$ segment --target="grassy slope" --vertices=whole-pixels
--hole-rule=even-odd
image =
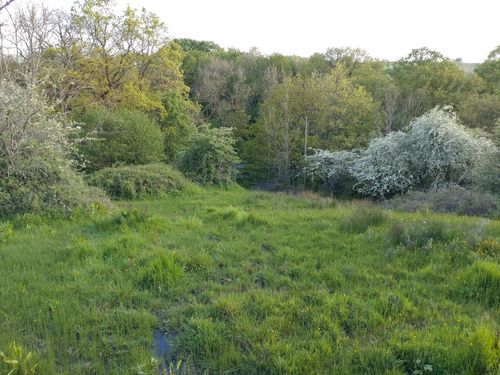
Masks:
[[[0,351],[15,341],[35,355],[40,373],[91,374],[109,373],[158,374],[151,347],[155,328],[167,334],[171,362],[183,358],[183,372],[207,370],[211,373],[375,373],[412,374],[438,373],[469,374],[498,373],[499,352],[496,332],[500,331],[500,267],[496,258],[482,260],[464,243],[452,237],[500,238],[500,222],[425,214],[392,214],[367,230],[362,224],[366,215],[362,205],[336,205],[329,201],[242,191],[209,190],[157,200],[123,204],[129,215],[70,222],[39,223],[29,218],[0,244]],[[416,219],[420,226],[440,221],[450,232],[417,250],[391,244],[389,238],[402,226],[411,229]],[[0,238],[8,232],[4,223]]]

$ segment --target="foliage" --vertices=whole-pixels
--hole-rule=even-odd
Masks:
[[[463,124],[470,128],[480,128],[486,130],[491,131],[495,125],[496,120],[500,118],[500,97],[492,94],[471,94],[466,96],[466,98],[462,100],[457,110],[457,114]]]
[[[488,159],[484,165],[482,165],[478,172],[477,184],[479,188],[487,192],[490,192],[494,194],[500,194],[500,148]]]
[[[62,215],[67,216],[76,208],[91,209],[93,202],[105,202],[101,194],[85,185],[81,177],[73,169],[73,163],[70,159],[70,155],[75,150],[71,141],[71,128],[62,124],[58,117],[37,93],[33,87],[23,88],[14,83],[4,81],[0,83],[0,116],[3,120],[0,126],[0,217],[29,212],[54,216]]]
[[[178,155],[179,151],[186,145],[190,136],[197,131],[196,125],[197,117],[199,113],[199,108],[187,98],[177,93],[169,93],[162,96],[162,104],[164,111],[159,115],[158,124],[164,135],[164,152],[167,161],[174,161]]]
[[[455,63],[438,52],[425,47],[412,50],[408,56],[401,59],[392,66],[389,73],[394,80],[401,92],[400,105],[400,120],[405,127],[413,117],[417,117],[437,106],[449,105],[452,103],[456,103],[462,92],[468,89],[467,83],[468,79],[465,74]]]
[[[386,198],[396,194],[404,193],[410,189],[426,189],[448,183],[453,183],[464,185],[474,183],[479,169],[495,151],[494,145],[487,139],[474,136],[471,132],[458,123],[454,114],[445,109],[436,108],[416,119],[410,124],[407,133],[392,133],[382,138],[378,138],[372,141],[367,149],[353,166],[353,174],[358,182],[354,188],[363,195]]]
[[[122,13],[116,13],[111,2],[104,0],[88,0],[76,3],[67,19],[67,24],[62,27],[64,31],[69,30],[73,39],[59,41],[52,52],[59,58],[51,60],[49,64],[63,62],[62,72],[71,76],[71,84],[80,88],[70,103],[72,107],[84,108],[90,105],[99,105],[144,110],[161,110],[161,99],[159,94],[165,92],[187,93],[187,87],[183,84],[181,71],[182,51],[176,43],[168,42],[166,27],[156,15],[145,10],[139,11],[129,7]],[[55,64],[54,70],[62,68]],[[72,64],[67,64],[69,57]],[[71,68],[76,65],[77,70]]]
[[[406,147],[407,134],[400,132],[393,132],[383,137],[377,138],[371,141],[368,147],[360,156],[351,169],[351,172],[356,182],[353,189],[363,195],[375,197],[387,197],[396,194],[405,192],[415,185],[415,179],[410,168],[410,158],[414,156]]]
[[[500,93],[500,46],[498,46],[489,53],[487,60],[475,68],[475,72],[486,82],[488,90],[492,93],[499,95]]]
[[[462,299],[475,301],[486,306],[497,308],[500,303],[500,295],[498,291],[500,287],[500,268],[498,263],[482,261],[474,264],[473,266],[459,274],[452,289],[452,294]]]
[[[111,198],[118,199],[139,199],[154,196],[160,196],[168,193],[179,192],[188,188],[190,184],[181,173],[173,169],[169,165],[159,163],[144,165],[115,167],[102,169],[86,177],[86,179],[89,184],[105,191]]]
[[[43,97],[38,94],[33,86],[24,88],[11,81],[0,81],[0,116],[2,120],[0,128],[0,177],[6,178],[14,174],[21,174],[27,160],[53,160],[60,163],[69,153],[72,147],[69,137],[72,129],[61,122],[59,118],[46,103]]]
[[[63,163],[55,164],[53,160],[46,161],[31,159],[22,167],[22,172],[14,173],[0,181],[0,217],[3,217],[26,213],[39,214],[50,216],[72,216],[75,211],[82,210],[91,212],[100,206],[105,207],[109,205],[105,196],[100,190],[88,187],[84,182],[81,176]]]
[[[175,42],[180,45],[184,52],[184,55],[182,63],[182,70],[184,73],[184,82],[191,88],[195,87],[198,77],[199,79],[198,73],[202,65],[204,65],[209,56],[223,52],[223,48],[219,46],[215,43],[210,41],[199,41],[191,39],[182,38],[180,39],[175,39]],[[193,94],[192,90],[190,94]]]
[[[351,75],[356,68],[358,68],[362,64],[371,60],[372,59],[365,50],[358,48],[354,48],[346,47],[342,48],[336,47],[331,47],[333,48],[328,48],[324,56],[327,63],[333,67],[340,65],[344,66]]]
[[[266,156],[264,169],[269,171],[269,176],[288,186],[302,170],[305,144],[305,130],[307,122],[307,146],[313,148],[337,150],[354,148],[364,146],[374,132],[370,118],[374,108],[373,100],[362,87],[354,85],[350,80],[345,69],[341,64],[325,76],[315,75],[308,77],[285,78],[282,83],[272,85],[262,105],[256,131],[260,149],[251,153]]]
[[[443,182],[455,182],[461,184],[472,183],[475,179],[477,170],[495,150],[494,146],[489,140],[476,136],[460,124],[453,113],[444,108],[432,110],[412,122],[408,133],[407,146],[413,157],[412,167],[414,175],[418,178],[417,186],[435,186]]]
[[[345,194],[349,195],[354,193],[353,188],[355,181],[352,175],[352,167],[359,157],[359,153],[354,151],[340,151],[332,152],[321,150],[315,150],[313,155],[306,156],[306,166],[304,172],[309,178],[314,186],[320,185],[322,189],[334,194]]]
[[[95,171],[103,168],[119,165],[153,163],[164,159],[164,136],[159,127],[142,112],[127,110],[119,110],[111,111],[99,106],[76,116],[77,120],[81,127],[82,135],[84,139],[79,145],[79,151],[83,160],[83,166],[86,171]]]
[[[391,199],[380,202],[384,207],[400,211],[413,212],[421,210],[430,210],[434,212],[451,213],[461,215],[495,217],[500,217],[500,202],[497,196],[481,191],[467,189],[456,185],[451,185],[425,191],[411,191],[401,196],[397,196]]]
[[[181,151],[179,163],[179,169],[189,178],[201,184],[228,185],[234,182],[236,175],[236,165],[239,161],[234,146],[235,142],[232,136],[232,130],[228,128],[205,128],[198,134],[193,135],[188,145]]]
[[[243,68],[230,59],[227,59],[216,56],[209,56],[207,60],[199,69],[197,82],[194,88],[195,99],[201,104],[204,114],[207,120],[217,127],[233,127],[238,139],[245,137],[249,120],[245,110],[246,105],[250,95],[250,87],[246,84],[244,72]]]

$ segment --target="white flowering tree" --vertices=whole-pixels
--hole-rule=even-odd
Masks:
[[[6,178],[14,174],[21,175],[25,172],[26,162],[35,159],[49,159],[54,163],[65,160],[69,153],[71,146],[68,135],[71,129],[61,123],[44,101],[32,87],[24,88],[15,83],[4,80],[0,82],[0,177]]]
[[[412,173],[410,166],[410,161],[411,155],[406,148],[406,134],[401,132],[392,132],[383,137],[377,138],[371,141],[368,147],[352,167],[351,172],[356,181],[354,186],[354,190],[362,195],[383,198],[393,195],[405,192],[415,185],[415,177]]]
[[[22,87],[13,82],[0,81],[0,216],[4,216],[27,212],[60,215],[68,215],[75,207],[89,207],[94,200],[101,200],[100,196],[87,187],[80,176],[72,169],[70,157],[72,146],[69,135],[71,128],[62,123],[33,87]]]
[[[387,198],[397,194],[401,194],[411,189],[428,189],[451,183],[465,186],[475,182],[483,164],[492,158],[496,150],[495,145],[488,139],[476,136],[468,129],[460,125],[454,113],[447,107],[432,110],[412,121],[406,132],[394,132],[371,141],[367,149],[361,152],[359,157],[350,158],[340,153],[319,152],[308,158],[310,172],[326,181],[327,177],[338,180],[346,176],[355,180],[353,189],[360,194],[377,198]]]
[[[332,193],[346,193],[344,194],[352,193],[352,187],[354,182],[352,174],[352,169],[359,156],[359,152],[353,151],[339,151],[333,152],[322,150],[315,150],[314,154],[306,157],[306,165],[305,172],[314,185],[321,184],[327,190]]]

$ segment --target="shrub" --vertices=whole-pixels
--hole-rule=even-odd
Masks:
[[[500,200],[495,196],[488,193],[471,190],[455,185],[433,189],[426,192],[417,191],[413,191],[401,196],[386,200],[381,203],[384,207],[400,211],[413,212],[418,210],[427,209],[437,212],[458,214],[462,215],[475,216],[498,217],[500,213]]]
[[[316,150],[314,154],[310,156],[306,156],[306,161],[307,165],[305,172],[315,186],[320,184],[322,189],[333,194],[352,194],[355,180],[352,174],[352,168],[354,164],[359,157],[359,153],[352,151],[342,151],[332,152],[320,150]]]
[[[159,117],[158,124],[164,135],[164,151],[166,160],[171,161],[175,160],[180,150],[187,142],[190,136],[196,132],[195,118],[199,110],[197,106],[187,98],[180,94],[175,92],[165,94],[162,98],[162,105],[165,110],[165,114]]]
[[[361,194],[384,198],[403,193],[411,189],[427,189],[450,183],[462,185],[471,184],[477,180],[479,168],[486,163],[495,151],[495,147],[492,142],[484,138],[478,138],[466,128],[459,124],[454,114],[446,108],[440,109],[436,108],[412,121],[406,133],[392,133],[382,138],[374,139],[353,168],[353,173],[358,181],[354,188]]]
[[[182,174],[164,163],[110,168],[105,168],[94,173],[88,176],[87,180],[90,185],[95,186],[107,192],[109,196],[115,199],[139,199],[151,196],[155,196],[184,190],[190,186],[191,184]]]
[[[81,124],[83,141],[79,144],[79,153],[82,159],[83,168],[90,172],[117,165],[142,164],[154,163],[163,159],[164,136],[159,127],[144,114],[138,111],[124,110],[111,111],[103,108],[95,108],[77,116],[77,121]]]
[[[398,194],[403,194],[412,189],[429,189],[448,184],[468,185],[478,181],[481,168],[494,158],[495,146],[491,141],[484,138],[477,137],[467,129],[459,124],[454,114],[447,108],[436,108],[411,122],[406,132],[394,132],[371,141],[367,149],[359,153],[345,151],[333,153],[319,151],[314,155],[307,158],[311,175],[326,184],[330,183],[338,187],[340,181],[347,181],[356,193],[377,198],[389,198]],[[489,184],[497,184],[496,170],[490,173],[495,179],[488,178]]]
[[[389,134],[384,137],[374,139],[360,157],[353,165],[351,170],[353,175],[357,182],[354,186],[354,190],[363,195],[378,198],[382,198],[405,192],[415,185],[415,177],[411,174],[409,158],[412,157],[405,148],[405,140],[407,135],[401,132],[395,132]]]
[[[103,192],[95,188],[87,186],[80,175],[64,164],[59,164],[52,165],[48,162],[37,160],[33,160],[31,165],[24,168],[23,173],[12,174],[7,178],[0,180],[0,216],[6,217],[18,214],[30,213],[54,217],[70,217],[75,211],[92,212],[96,206],[109,206],[108,201]]]
[[[4,222],[0,222],[0,242],[1,242],[11,237],[14,233],[14,228],[12,224],[8,221]]]
[[[206,128],[192,137],[188,146],[181,151],[179,165],[179,169],[189,178],[202,184],[225,185],[233,183],[236,176],[236,165],[239,161],[234,147],[235,141],[232,136],[232,130],[228,128]]]
[[[477,184],[482,190],[488,191],[494,194],[500,195],[500,149],[480,168]]]
[[[0,217],[23,213],[43,214],[52,216],[69,215],[77,208],[85,210],[92,208],[94,202],[105,203],[104,196],[97,191],[86,186],[81,177],[73,169],[73,163],[70,156],[74,149],[71,139],[72,129],[63,124],[33,87],[23,88],[11,82],[4,81],[0,83],[0,118],[9,126],[0,126]]]

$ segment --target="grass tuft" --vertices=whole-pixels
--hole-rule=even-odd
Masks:
[[[382,224],[387,220],[387,214],[378,206],[372,203],[363,201],[352,204],[351,212],[341,218],[341,229],[344,231],[354,233],[361,233],[366,231],[370,227],[380,226]]]

